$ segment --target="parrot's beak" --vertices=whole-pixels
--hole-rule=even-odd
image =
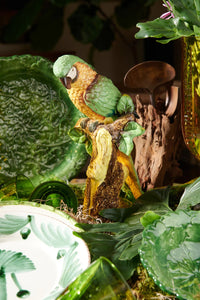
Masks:
[[[64,86],[68,89],[71,89],[71,85],[72,79],[71,78],[66,76],[67,77],[60,78],[60,80]]]

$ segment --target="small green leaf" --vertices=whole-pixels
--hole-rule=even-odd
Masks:
[[[143,226],[144,227],[148,227],[146,226],[152,224],[155,220],[160,219],[160,215],[159,215],[152,211],[147,211],[144,215],[144,216],[140,218],[140,221]]]
[[[85,142],[87,138],[86,137],[83,131],[80,130],[76,128],[71,128],[73,129],[70,129],[68,133],[70,137],[74,142],[79,143],[81,144]]]
[[[129,113],[133,113],[134,109],[134,106],[132,98],[128,95],[124,94],[120,99],[117,105],[117,111],[118,111],[120,115]]]
[[[120,142],[119,146],[119,150],[129,156],[133,149],[133,138],[140,135],[144,133],[145,130],[137,123],[133,121],[131,122],[130,122],[125,126],[124,130],[121,134]]]
[[[147,23],[139,23],[138,22],[137,27],[141,29],[135,34],[135,38],[141,39],[142,38],[148,38],[150,37],[159,38],[159,42],[164,44],[176,39],[177,39],[183,36],[190,36],[194,34],[193,30],[190,29],[189,25],[185,22],[184,22],[179,18],[172,18],[167,20],[159,18],[155,19],[156,20],[145,22]]]
[[[166,188],[162,189],[157,189],[151,190],[142,194],[138,200],[138,206],[136,211],[135,211],[124,220],[124,222],[129,224],[132,225],[136,225],[140,224],[140,218],[148,211],[152,211],[160,216],[167,213],[168,212],[172,210],[169,206],[169,204],[170,188]]]
[[[85,143],[85,148],[87,152],[91,157],[92,154],[92,142],[89,138]]]

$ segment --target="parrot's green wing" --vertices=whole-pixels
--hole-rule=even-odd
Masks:
[[[106,117],[110,117],[115,115],[117,111],[117,104],[120,98],[121,98],[121,94],[119,90],[115,86],[110,79],[107,78],[103,76],[99,76],[97,81],[91,88],[87,90],[85,98],[85,104],[89,107],[95,112],[101,115]]]

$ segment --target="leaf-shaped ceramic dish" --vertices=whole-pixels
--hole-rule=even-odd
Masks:
[[[41,57],[28,55],[23,55],[4,58],[0,58],[0,184],[21,174],[30,178],[35,186],[42,182],[52,179],[70,179],[78,173],[86,161],[87,155],[84,146],[73,142],[68,135],[69,129],[73,127],[78,119],[83,116],[75,107],[68,97],[66,90],[58,79],[54,75],[52,69],[52,63]]]
[[[13,300],[26,297],[27,300],[55,300],[75,278],[83,272],[90,265],[90,256],[88,248],[83,240],[73,235],[73,231],[77,231],[74,220],[66,214],[46,205],[39,205],[33,202],[24,202],[10,201],[8,202],[1,202],[0,207],[0,271],[0,299],[5,300]]]
[[[188,211],[178,210],[180,211],[168,213],[152,224],[146,227],[143,233],[142,245],[139,251],[142,263],[147,270],[149,274],[162,289],[168,292],[175,294],[178,298],[190,300],[199,299],[200,295],[200,233],[200,211]]]

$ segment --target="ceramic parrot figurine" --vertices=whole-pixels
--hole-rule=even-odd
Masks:
[[[117,116],[128,113],[134,113],[134,105],[132,100],[130,96],[125,94],[122,95],[121,93],[111,80],[106,77],[99,74],[87,63],[80,58],[72,55],[63,55],[56,60],[53,67],[53,71],[56,77],[60,78],[63,84],[67,89],[70,98],[76,107],[90,119],[103,120],[110,117],[115,119]]]
[[[138,198],[142,193],[138,178],[133,165],[131,155],[130,155],[133,148],[133,137],[143,134],[144,130],[140,125],[135,122],[134,109],[134,105],[132,99],[129,95],[122,95],[118,88],[113,84],[111,80],[99,74],[87,63],[75,56],[71,55],[65,55],[58,58],[54,64],[53,69],[54,74],[58,77],[66,88],[70,98],[79,111],[88,117],[80,119],[75,126],[69,133],[70,137],[77,142],[85,142],[91,156],[90,164],[86,173],[87,177],[83,211],[90,215],[97,215],[101,209],[115,207],[120,207],[120,198],[119,196],[122,185],[126,182],[135,198]],[[87,144],[93,145],[88,148]]]

